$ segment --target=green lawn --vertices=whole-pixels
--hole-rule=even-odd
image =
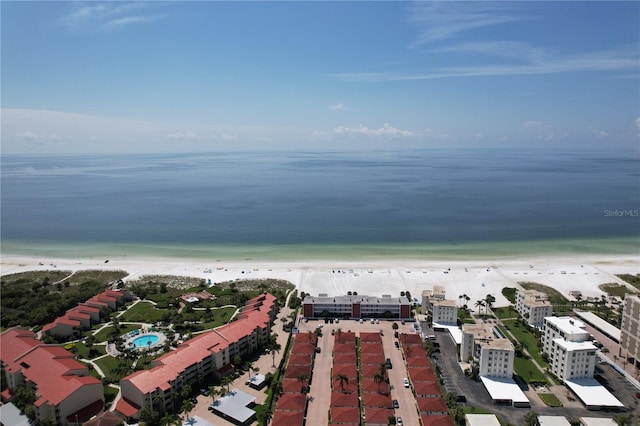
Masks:
[[[562,407],[563,405],[562,403],[554,394],[550,393],[540,393],[538,395],[547,406],[552,407]]]
[[[109,374],[112,370],[118,366],[119,362],[117,359],[111,356],[107,356],[99,360],[95,361],[95,363],[102,371],[105,375],[105,376],[109,376]]]
[[[161,320],[162,317],[169,309],[159,309],[149,302],[139,302],[128,310],[118,318],[122,322],[139,322],[154,323]]]
[[[514,370],[517,375],[521,376],[524,381],[528,383],[535,382],[547,382],[547,381],[544,375],[535,365],[531,360],[518,357],[514,357]]]
[[[508,306],[510,307],[506,307],[494,308],[493,310],[496,316],[501,320],[511,318],[517,318],[518,314],[513,306]]]
[[[109,332],[113,327],[110,326],[105,328],[97,334],[95,335],[96,339],[96,342],[102,342],[106,341],[109,337]],[[129,332],[140,328],[142,325],[130,324],[121,324],[120,327],[120,335],[122,335]]]
[[[624,298],[626,293],[636,293],[625,286],[617,283],[605,283],[607,284],[602,284],[598,286],[600,290],[604,291],[610,295],[619,297]]]
[[[542,367],[546,367],[547,363],[543,361],[538,348],[538,339],[516,320],[504,320],[503,323],[515,337],[525,348],[538,363]]]
[[[214,319],[211,321],[202,323],[204,329],[209,329],[217,327],[226,324],[229,320],[231,316],[236,310],[236,308],[230,307],[225,308],[211,309],[214,315]]]
[[[107,347],[103,346],[93,345],[94,352],[90,358],[89,354],[89,350],[87,346],[81,342],[75,342],[64,345],[64,349],[72,350],[80,358],[88,359],[93,358],[106,354],[106,348]]]

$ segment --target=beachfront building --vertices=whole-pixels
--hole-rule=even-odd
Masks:
[[[478,375],[494,404],[510,404],[516,407],[528,407],[531,403],[513,379],[513,369],[515,354],[514,346],[502,333],[496,326],[489,324],[463,324],[462,329],[462,341],[460,349],[460,357],[462,362],[470,362],[478,366]]]
[[[423,290],[422,295],[422,305],[421,313],[425,316],[428,312],[430,303],[435,300],[446,300],[446,291],[444,286],[436,285],[430,290]]]
[[[303,301],[303,313],[305,318],[335,318],[348,319],[371,318],[393,318],[408,319],[412,317],[411,312],[411,303],[407,297],[392,297],[389,295],[382,295],[382,297],[374,297],[362,295],[351,295],[330,297],[325,294],[321,294],[318,296],[306,296]]]
[[[214,330],[200,334],[181,345],[175,350],[165,354],[153,361],[151,369],[138,371],[120,380],[122,398],[117,403],[116,409],[127,417],[136,417],[143,406],[151,409],[172,410],[180,408],[174,405],[179,401],[177,397],[184,386],[215,372],[232,371],[230,367],[235,356],[246,357],[268,342],[272,323],[277,313],[277,298],[271,294],[265,293],[247,302],[236,320]]]
[[[553,315],[553,309],[548,297],[545,293],[534,290],[518,290],[516,293],[516,310],[527,322],[531,326],[541,328],[544,322],[544,318]]]
[[[57,318],[52,322],[42,327],[41,334],[44,336],[52,336],[60,338],[67,339],[79,333],[83,330],[87,330],[91,328],[91,324],[100,322],[101,315],[105,315],[109,312],[124,304],[127,300],[131,300],[131,295],[128,289],[116,290],[107,289],[103,292],[69,310],[62,316]]]
[[[640,297],[636,295],[626,294],[622,314],[621,333],[620,344],[621,352],[619,355],[626,358],[627,362],[634,363],[637,368],[640,368]]]
[[[515,353],[513,344],[494,326],[490,324],[464,324],[462,327],[462,342],[460,350],[461,361],[465,362],[472,361],[479,365],[479,376],[506,377],[511,378],[513,373],[514,353]]]
[[[7,330],[0,335],[0,360],[6,376],[8,387],[1,395],[4,402],[11,400],[15,391],[21,386],[25,386],[35,393],[34,401],[36,420],[51,420],[60,425],[79,424],[100,413],[104,407],[104,395],[102,382],[89,374],[88,367],[75,360],[75,355],[57,345],[47,345],[36,339],[34,333],[26,329],[16,327]]]
[[[585,325],[581,321],[568,317],[552,317],[545,318],[544,323],[542,340],[543,346],[542,350],[549,356],[549,371],[562,380],[592,378],[594,373],[596,353],[597,348],[593,344],[591,335],[584,329]]]
[[[457,325],[457,310],[458,310],[455,300],[449,300],[445,299],[443,300],[433,299],[430,303],[430,307],[429,307],[432,317],[432,323],[440,325]]]

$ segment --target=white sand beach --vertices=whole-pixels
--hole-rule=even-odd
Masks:
[[[132,280],[147,275],[173,275],[203,278],[215,283],[239,279],[271,278],[288,280],[300,290],[315,295],[322,293],[333,295],[345,294],[349,291],[375,296],[386,294],[397,295],[404,290],[410,291],[413,296],[419,298],[422,290],[429,289],[434,285],[444,285],[449,298],[456,300],[460,294],[467,294],[473,302],[491,294],[496,298],[496,306],[503,306],[508,303],[501,293],[502,287],[513,287],[523,281],[532,281],[553,287],[570,299],[569,292],[576,290],[581,291],[584,298],[604,294],[597,288],[601,283],[625,283],[614,274],[640,274],[640,256],[618,255],[598,255],[538,257],[515,259],[511,258],[473,261],[467,260],[444,261],[383,259],[371,260],[319,260],[283,262],[279,261],[208,261],[200,259],[157,258],[129,257],[102,259],[93,258],[85,259],[42,258],[14,255],[2,255],[0,266],[2,275],[32,270],[44,270],[53,269],[74,271],[88,269],[126,270],[129,274],[125,280]]]

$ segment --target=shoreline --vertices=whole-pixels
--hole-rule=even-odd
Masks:
[[[234,260],[148,256],[81,257],[71,258],[3,254],[0,263],[2,275],[35,270],[68,270],[73,271],[90,269],[123,270],[129,274],[124,281],[135,280],[147,275],[169,275],[194,277],[217,283],[243,279],[284,279],[295,285],[298,290],[315,295],[322,293],[339,296],[353,290],[363,295],[378,296],[385,294],[398,295],[402,291],[410,291],[413,297],[420,299],[422,291],[441,284],[446,288],[447,298],[455,300],[461,294],[469,295],[473,302],[491,294],[496,298],[495,307],[509,304],[500,291],[505,287],[517,287],[518,282],[528,281],[537,282],[555,288],[571,301],[569,293],[576,290],[581,291],[584,297],[598,297],[603,293],[597,286],[606,283],[625,283],[616,274],[640,274],[640,255],[590,254],[566,253],[562,255],[544,254],[506,258],[444,259],[418,259],[382,257],[361,259],[308,259],[274,260],[240,259]]]

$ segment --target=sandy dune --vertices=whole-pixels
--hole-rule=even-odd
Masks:
[[[0,263],[2,275],[31,270],[61,269],[66,270],[97,269],[121,269],[129,272],[128,280],[152,274],[191,276],[209,280],[213,283],[246,278],[274,278],[288,280],[297,286],[299,290],[316,295],[322,293],[333,295],[345,294],[349,291],[376,296],[384,294],[399,295],[400,291],[407,290],[415,297],[419,298],[422,291],[436,285],[444,285],[449,299],[457,299],[460,294],[466,294],[471,298],[470,305],[489,294],[496,296],[496,307],[507,304],[501,293],[501,289],[506,286],[512,287],[523,281],[532,281],[551,286],[566,296],[573,290],[580,290],[584,297],[601,295],[598,285],[611,282],[623,283],[614,274],[627,273],[640,274],[640,256],[566,256],[514,259],[435,261],[386,259],[357,261],[319,260],[286,262],[232,261],[207,261],[202,259],[152,258],[110,258],[107,264],[104,259],[59,259],[4,255]]]

